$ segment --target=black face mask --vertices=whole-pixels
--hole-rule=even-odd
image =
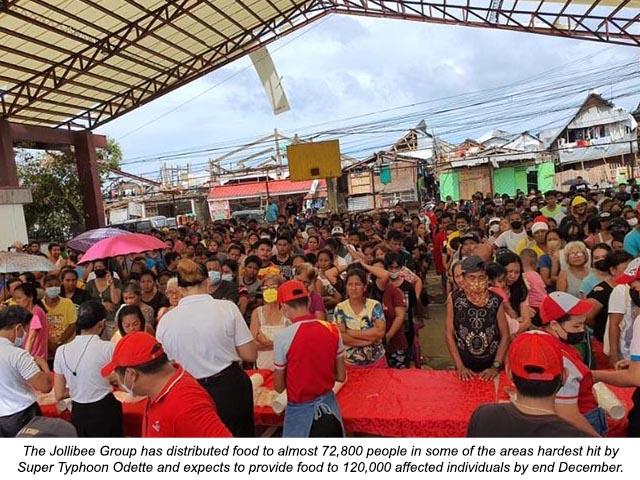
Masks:
[[[94,272],[97,278],[105,278],[107,274],[107,273],[106,269],[96,269],[98,270],[94,270]]]
[[[606,259],[602,259],[597,261],[593,263],[594,268],[601,272],[607,273],[608,271],[608,267]]]
[[[514,221],[510,223],[510,226],[515,230],[519,230],[522,226],[522,222],[520,221]]]
[[[565,339],[560,338],[563,342],[572,345],[580,344],[583,340],[584,342],[586,332],[584,331],[582,332],[566,332],[567,338]]]

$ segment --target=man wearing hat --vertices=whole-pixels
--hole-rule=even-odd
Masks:
[[[142,437],[231,437],[230,433],[217,414],[216,408],[211,397],[197,381],[179,365],[170,363],[162,346],[154,337],[144,332],[136,332],[127,335],[117,344],[110,363],[104,366],[101,372],[104,377],[109,376],[115,371],[123,389],[134,395],[149,397],[143,422]]]
[[[537,217],[534,221],[531,227],[531,238],[527,238],[520,241],[516,247],[515,253],[519,255],[524,249],[532,249],[536,254],[538,258],[546,254],[545,250],[546,236],[549,229],[548,223]]]
[[[586,314],[593,308],[593,304],[586,300],[579,299],[565,292],[553,292],[544,298],[540,306],[539,316],[542,330],[558,339],[566,375],[565,383],[556,395],[556,409],[559,416],[586,433],[593,436],[604,435],[607,430],[606,419],[602,410],[598,407],[597,402],[592,392],[593,378],[590,370],[582,360],[579,353],[573,345],[581,343],[585,337],[585,331]]]
[[[585,197],[581,195],[577,195],[571,200],[570,207],[570,214],[563,218],[559,226],[559,229],[562,230],[567,223],[573,220],[581,226],[585,224],[587,220],[587,209],[588,203]]]
[[[510,215],[509,214],[510,229],[502,233],[496,240],[493,247],[500,248],[507,248],[510,250],[515,252],[517,245],[524,239],[528,238],[527,232],[525,230],[521,214],[517,211],[512,211]]]
[[[319,320],[308,309],[308,291],[302,282],[292,280],[284,283],[278,289],[278,298],[284,317],[291,319],[292,325],[278,332],[274,341],[274,388],[279,394],[286,389],[287,395],[287,404],[283,428],[283,437],[343,437],[344,433],[340,411],[333,390],[335,381],[342,382],[346,379],[342,338],[336,324]]]
[[[556,415],[554,397],[563,384],[563,359],[556,339],[546,333],[538,331],[530,331],[518,335],[513,341],[509,349],[506,370],[516,389],[516,393],[510,403],[496,403],[483,405],[477,408],[470,420],[467,432],[467,437],[521,437],[525,438],[556,437],[584,437],[588,435]]]
[[[472,231],[468,231],[460,234],[460,246],[458,254],[457,253],[458,260],[462,260],[474,254],[476,248],[480,242],[478,234]]]

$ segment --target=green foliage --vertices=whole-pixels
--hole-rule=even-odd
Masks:
[[[83,227],[83,208],[80,184],[73,151],[59,152],[38,152],[31,150],[24,150],[17,155],[18,174],[22,186],[31,189],[33,202],[24,206],[29,239],[51,240],[68,238],[73,231],[80,231]],[[118,168],[123,154],[119,146],[114,140],[109,139],[107,148],[97,152],[101,184],[105,181],[108,174],[108,167]]]

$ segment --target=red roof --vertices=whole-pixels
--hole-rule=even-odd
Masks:
[[[266,196],[267,192],[267,182],[253,182],[247,183],[217,186],[212,187],[208,195],[208,199],[219,200],[223,200],[254,197],[259,196]],[[287,180],[268,181],[268,191],[270,196],[277,196],[295,194],[308,194],[311,188],[313,180],[296,182]],[[320,178],[317,191],[326,190],[326,181]]]

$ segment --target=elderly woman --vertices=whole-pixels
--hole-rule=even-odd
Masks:
[[[579,241],[574,241],[568,243],[563,250],[563,254],[566,262],[566,267],[559,272],[557,284],[557,290],[568,293],[576,297],[580,298],[580,288],[583,281],[590,273],[589,264],[589,254],[587,248],[583,242]]]
[[[382,340],[385,336],[386,328],[383,306],[377,301],[366,297],[365,292],[367,284],[367,275],[361,268],[357,267],[348,271],[346,282],[347,299],[336,306],[335,311],[335,320],[340,329],[345,347],[345,362],[349,367],[364,368],[382,368],[387,367],[384,346]]]
[[[161,308],[158,314],[158,322],[166,313],[170,311],[177,306],[179,302],[182,297],[182,291],[178,285],[178,281],[176,277],[173,277],[168,280],[166,288],[165,293],[169,301],[169,306]]]
[[[262,280],[262,290],[263,304],[255,309],[252,313],[251,317],[250,330],[256,342],[258,350],[256,364],[257,368],[262,369],[274,370],[274,345],[273,343],[276,333],[289,325],[289,321],[283,314],[280,306],[277,301],[277,290],[281,282],[280,276],[269,275]]]

